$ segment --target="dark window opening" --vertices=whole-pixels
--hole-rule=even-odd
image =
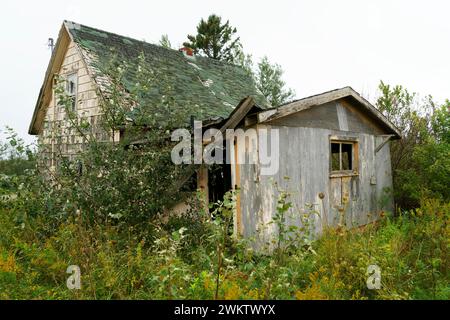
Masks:
[[[353,155],[354,143],[344,142],[331,142],[331,171],[350,171],[354,170]]]
[[[66,92],[70,99],[71,99],[71,103],[70,108],[71,106],[71,111],[75,111],[76,105],[77,85],[77,74],[75,73],[67,76],[66,85]]]
[[[353,144],[346,143],[342,143],[341,145],[342,161],[342,170],[353,170],[352,161],[352,154]]]
[[[67,83],[67,90],[69,95],[74,95],[75,93],[75,82],[73,80],[69,80]]]
[[[338,143],[331,143],[331,163],[332,171],[339,171],[340,169],[340,144]]]

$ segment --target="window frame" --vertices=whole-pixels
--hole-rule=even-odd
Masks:
[[[359,151],[359,142],[358,138],[354,137],[342,136],[330,136],[329,141],[329,171],[330,177],[353,176],[358,175],[359,169],[359,161],[358,157]],[[351,144],[351,170],[342,170],[342,144]],[[340,144],[339,153],[339,166],[340,170],[333,170],[332,155],[332,144]]]
[[[78,86],[78,72],[71,72],[73,73],[69,73],[65,76],[66,80],[66,84],[65,89],[67,95],[73,99],[72,105],[71,112],[73,112],[77,111],[77,106]],[[69,90],[69,85],[70,81],[74,83],[74,91],[72,94]]]

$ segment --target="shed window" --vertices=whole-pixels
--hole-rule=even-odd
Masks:
[[[354,163],[354,150],[355,142],[331,141],[331,172],[348,171],[355,171],[356,166]]]

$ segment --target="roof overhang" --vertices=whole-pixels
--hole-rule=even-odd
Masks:
[[[45,116],[47,108],[51,100],[53,92],[53,81],[54,75],[58,73],[63,63],[65,54],[72,39],[70,34],[67,29],[66,23],[64,22],[60,30],[57,41],[53,50],[51,58],[47,68],[44,80],[40,90],[31,121],[29,127],[28,133],[32,135],[36,135],[40,133]]]
[[[393,124],[379,111],[370,103],[350,87],[345,87],[343,88],[334,90],[308,97],[268,110],[258,113],[257,118],[257,123],[266,123],[289,115],[298,112],[302,111],[333,101],[350,97],[354,99],[360,108],[367,112],[368,116],[384,128],[389,134],[393,134],[393,138],[400,139],[401,137],[401,131]]]

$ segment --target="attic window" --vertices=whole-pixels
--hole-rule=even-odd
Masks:
[[[356,149],[357,141],[348,141],[330,140],[330,168],[331,173],[357,173]]]
[[[77,75],[78,74],[74,73],[68,75],[66,81],[66,91],[67,95],[71,98],[71,111],[75,111],[76,110],[76,106],[77,86]]]

